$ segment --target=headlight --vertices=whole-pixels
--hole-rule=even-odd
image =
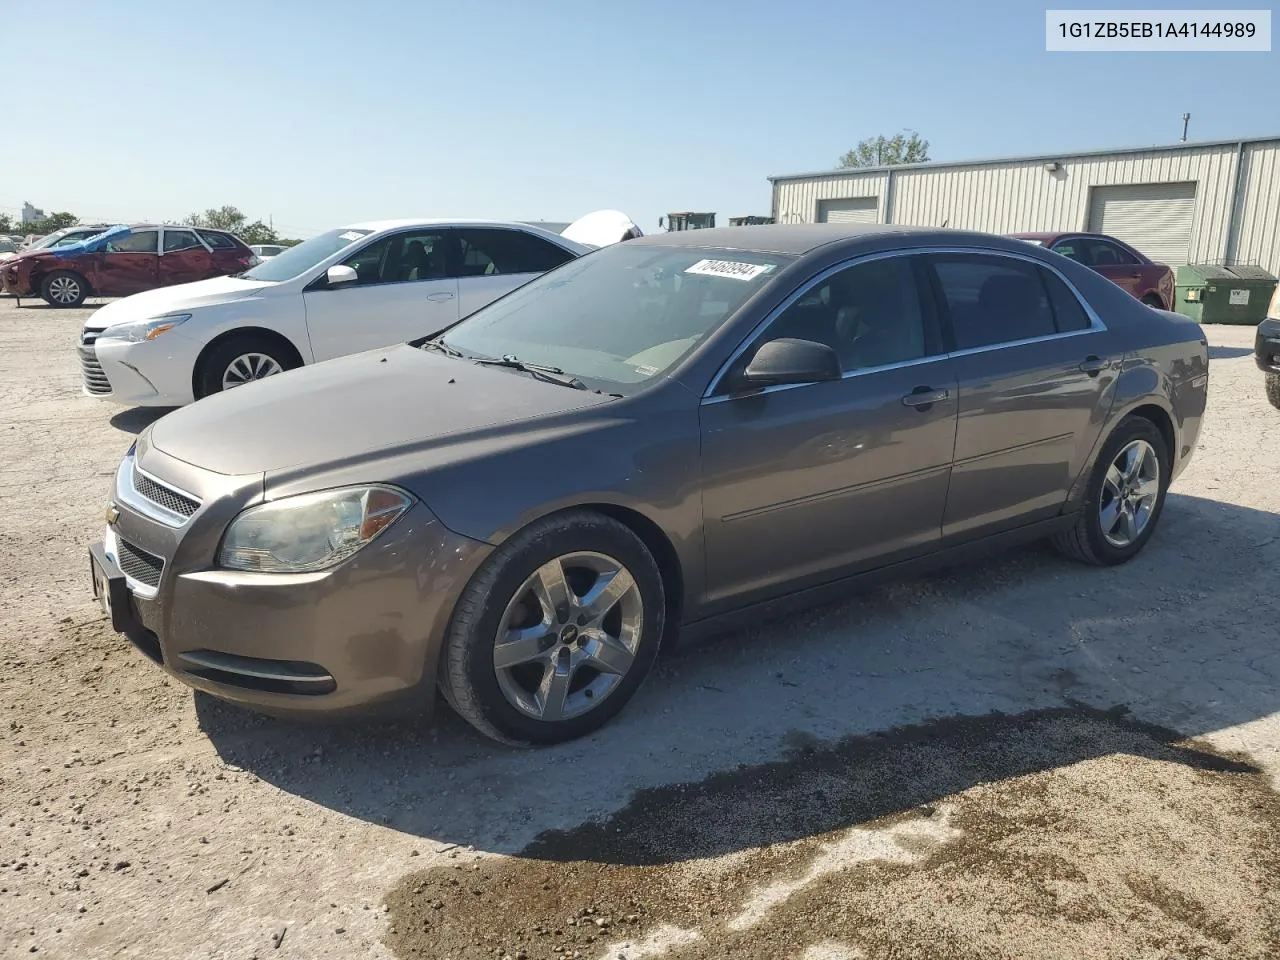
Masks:
[[[390,487],[374,485],[339,489],[284,498],[247,509],[232,522],[225,535],[218,557],[219,566],[230,569],[265,572],[305,572],[329,567],[350,556],[372,541],[398,519],[413,503],[409,495]]]
[[[190,314],[182,314],[120,324],[109,327],[100,334],[99,338],[121,339],[130,342],[140,342],[153,340],[190,320]]]

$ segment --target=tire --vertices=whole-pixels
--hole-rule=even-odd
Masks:
[[[1273,407],[1280,409],[1280,374],[1272,373],[1267,373],[1265,381],[1265,389],[1267,398]]]
[[[201,360],[195,376],[196,400],[239,384],[230,384],[233,369],[246,374],[256,371],[259,375],[247,377],[240,382],[246,382],[300,367],[301,363],[293,351],[284,349],[275,341],[257,334],[244,334],[231,337],[215,345]]]
[[[1162,512],[1170,479],[1171,459],[1164,437],[1152,422],[1142,417],[1128,416],[1120,422],[1104,444],[1092,470],[1086,489],[1083,507],[1075,526],[1051,539],[1054,547],[1069,558],[1097,566],[1111,566],[1125,563],[1140,552],[1154,533]],[[1122,452],[1136,444],[1145,444],[1153,455],[1158,466],[1154,497],[1141,528],[1129,543],[1115,543],[1104,528],[1103,513],[1104,504],[1116,501],[1107,477]]]
[[[461,717],[486,736],[513,745],[543,745],[572,740],[600,728],[622,710],[648,675],[656,657],[666,616],[664,589],[658,566],[643,542],[622,523],[590,511],[570,511],[535,522],[505,542],[477,572],[456,605],[443,648],[438,681],[446,700]],[[609,581],[582,565],[588,562],[607,568],[608,561],[631,575],[619,598],[597,605],[608,613],[598,620],[588,617],[582,599]],[[548,569],[564,569],[572,606],[552,616],[528,584]],[[521,655],[540,649],[534,658],[501,668],[496,661],[499,635],[512,627],[544,634],[538,639],[522,639]],[[552,677],[565,677],[562,697],[543,695],[544,706],[537,703],[540,691],[553,690]],[[617,658],[611,671],[596,670],[594,655]],[[595,639],[617,633],[609,645]],[[565,716],[547,718],[563,705]]]
[[[72,308],[80,306],[89,294],[87,281],[74,271],[58,270],[49,274],[42,279],[40,287],[40,295],[49,305],[58,308]]]
[[[1142,298],[1141,302],[1155,309],[1162,310],[1168,309],[1161,298],[1153,294],[1149,294]]]

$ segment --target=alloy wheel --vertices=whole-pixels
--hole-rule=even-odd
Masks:
[[[79,282],[70,276],[54,277],[49,284],[48,291],[50,299],[61,304],[73,304],[79,299],[81,290]]]
[[[1099,505],[1099,516],[1102,533],[1107,542],[1118,549],[1128,547],[1138,539],[1149,524],[1160,494],[1160,461],[1152,445],[1145,440],[1137,439],[1123,446],[1108,469],[1103,482]]]
[[[236,358],[227,366],[222,378],[222,389],[226,390],[260,379],[283,372],[283,368],[278,361],[268,355],[260,353],[247,353]]]
[[[587,714],[613,692],[632,668],[640,644],[643,621],[643,602],[634,577],[620,561],[599,552],[574,552],[548,561],[531,574],[515,592],[501,619],[494,646],[493,662],[500,690],[508,703],[530,718],[545,722],[556,722]]]

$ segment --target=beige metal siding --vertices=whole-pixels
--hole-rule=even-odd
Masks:
[[[906,169],[893,171],[892,210],[886,212],[887,172],[838,174],[776,181],[773,187],[779,222],[815,222],[818,216],[818,200],[878,196],[880,222],[974,229],[997,233],[1088,229],[1090,190],[1100,186],[1195,182],[1197,191],[1188,256],[1191,261],[1219,260],[1229,255],[1228,232],[1239,150],[1234,143],[1172,149],[1058,158],[1059,170],[1045,170],[1045,161],[996,161],[983,164]],[[1239,258],[1257,260],[1273,272],[1280,270],[1280,142],[1268,141],[1247,145],[1237,245]]]
[[[1098,186],[1092,189],[1088,222],[1090,231],[1115,236],[1157,262],[1176,265],[1188,262],[1196,200],[1196,182],[1187,183]]]
[[[1238,262],[1259,264],[1273,274],[1280,276],[1280,143],[1270,142],[1246,146],[1244,169],[1239,206],[1238,227],[1234,250],[1230,252]]]
[[[860,174],[850,173],[775,184],[775,207],[778,223],[809,223],[818,222],[818,205],[820,200],[874,197],[878,199],[877,222],[884,222],[883,201],[887,176],[883,173]]]

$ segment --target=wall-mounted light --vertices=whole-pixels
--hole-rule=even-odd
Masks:
[[[1045,162],[1043,166],[1046,171],[1052,173],[1058,172],[1062,168],[1060,163],[1055,161]]]

